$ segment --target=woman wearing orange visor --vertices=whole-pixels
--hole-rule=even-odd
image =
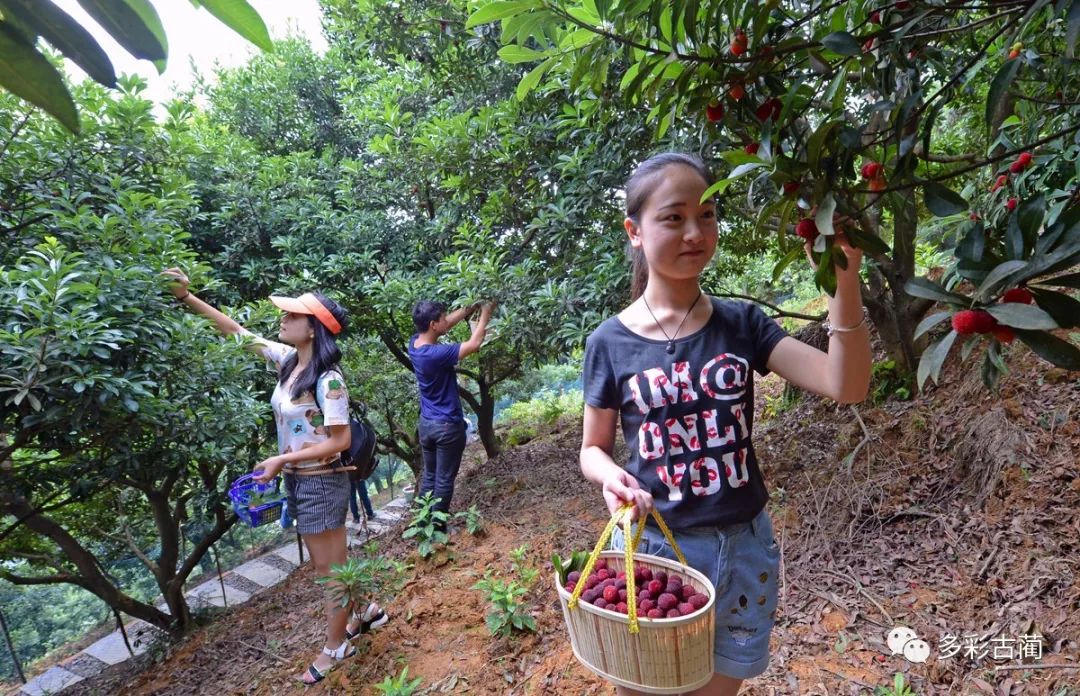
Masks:
[[[335,338],[345,327],[347,320],[344,308],[319,293],[306,293],[296,298],[271,296],[269,300],[283,311],[277,343],[250,333],[234,320],[188,291],[189,278],[179,269],[173,268],[163,273],[175,281],[170,290],[185,305],[210,320],[223,335],[240,334],[251,338],[251,349],[277,365],[278,381],[270,401],[275,415],[279,454],[255,465],[256,480],[266,483],[283,471],[288,510],[308,548],[318,577],[329,575],[331,565],[344,563],[347,558],[345,522],[351,488],[347,472],[341,468],[340,454],[350,446],[348,398],[339,362],[342,357]],[[356,653],[349,640],[386,623],[388,615],[373,602],[361,615],[349,614],[338,602],[326,601],[327,630],[325,647],[299,679],[308,685],[322,680],[337,662]]]

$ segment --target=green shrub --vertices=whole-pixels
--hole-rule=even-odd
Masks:
[[[418,677],[410,681],[408,679],[408,666],[404,666],[400,674],[395,677],[391,676],[386,677],[383,681],[375,686],[384,696],[412,696],[420,686],[422,680]]]
[[[436,498],[430,492],[417,499],[411,522],[403,535],[404,539],[415,538],[418,543],[418,551],[422,557],[426,558],[433,554],[439,546],[443,546],[450,540],[446,532],[442,530],[450,519],[450,515],[446,512],[434,509],[434,506],[442,499]]]

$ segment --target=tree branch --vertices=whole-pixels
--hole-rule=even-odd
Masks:
[[[751,296],[733,293],[713,292],[708,293],[717,297],[727,297],[747,300],[764,306],[776,312],[774,317],[784,317],[808,320],[809,321],[823,321],[827,316],[827,312],[819,315],[811,315],[794,312],[790,312],[782,309],[776,305]]]

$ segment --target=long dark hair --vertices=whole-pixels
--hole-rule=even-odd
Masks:
[[[317,380],[327,371],[333,369],[340,371],[339,363],[342,356],[334,335],[312,315],[305,315],[314,334],[311,361],[297,378],[292,390],[291,399],[296,400],[306,393],[317,394]],[[312,293],[335,318],[344,330],[347,324],[347,315],[344,309],[337,303],[318,292]],[[290,377],[298,362],[298,353],[293,351],[282,364],[279,373],[279,383],[283,385]]]
[[[635,169],[625,184],[626,208],[626,217],[630,218],[637,227],[641,224],[640,216],[641,210],[657,186],[660,174],[668,167],[677,165],[689,167],[698,173],[709,187],[714,183],[711,174],[701,159],[695,155],[683,153],[667,152],[654,155],[643,162]],[[639,248],[629,247],[632,270],[631,291],[631,301],[638,299],[643,293],[648,281],[648,266],[643,251]]]

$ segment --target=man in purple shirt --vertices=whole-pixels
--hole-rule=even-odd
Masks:
[[[420,403],[419,433],[424,462],[418,497],[430,492],[439,500],[434,509],[448,512],[466,440],[466,428],[458,388],[455,366],[463,358],[478,351],[482,345],[495,302],[476,304],[447,313],[444,304],[425,300],[417,303],[413,310],[413,320],[418,332],[409,339],[408,352],[418,382]],[[463,343],[439,344],[438,340],[456,325],[480,308],[480,319],[472,324],[472,335]]]

